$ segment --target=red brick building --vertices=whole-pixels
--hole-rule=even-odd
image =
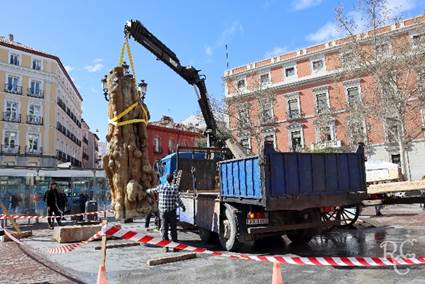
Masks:
[[[149,160],[151,164],[167,155],[176,151],[177,145],[182,146],[198,146],[198,142],[204,137],[200,131],[196,129],[188,127],[184,125],[176,123],[169,117],[163,116],[161,120],[156,122],[150,122],[147,127],[148,135],[148,150]]]
[[[347,118],[350,101],[359,99],[364,104],[370,99],[365,95],[373,79],[370,74],[360,74],[354,78],[346,78],[337,75],[340,71],[348,38],[343,38],[275,56],[226,70],[224,75],[225,87],[225,99],[229,107],[229,125],[234,137],[238,138],[242,145],[253,152],[257,152],[256,138],[251,134],[242,132],[240,122],[259,120],[263,130],[264,139],[273,143],[278,151],[289,151],[317,147],[328,147],[339,148],[349,144],[349,138],[354,130],[365,132],[369,159],[396,162],[399,156],[398,148],[394,147],[387,130],[392,127],[387,121],[368,120],[369,129],[361,126],[350,126]],[[418,179],[425,175],[425,138],[424,134],[425,120],[425,105],[411,113],[413,123],[406,128],[415,138],[407,152],[408,174],[412,179]],[[401,40],[407,44],[414,46],[416,40],[424,38],[425,14],[380,29],[379,33],[389,39],[382,50],[392,52],[394,42]],[[252,90],[260,83],[261,88],[271,93],[271,99],[266,101]],[[317,127],[320,116],[332,109],[329,125]],[[425,65],[423,70],[418,70],[417,78],[411,83],[425,85]]]

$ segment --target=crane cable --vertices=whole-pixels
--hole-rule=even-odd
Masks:
[[[120,66],[123,64],[124,56],[125,49],[127,52],[128,58],[130,62],[130,66],[135,82],[137,82],[136,78],[136,74],[135,72],[133,58],[131,53],[130,46],[128,40],[128,36],[127,34],[124,38],[124,41],[121,50],[119,62],[119,66]]]
[[[139,123],[144,123],[146,126],[148,121],[148,116],[147,111],[143,105],[140,101],[137,101],[126,108],[126,109],[116,116],[110,119],[109,119],[108,123],[118,127],[130,124]],[[122,66],[124,58],[124,53],[126,49],[128,51],[127,52],[130,63],[131,72],[133,73],[133,77],[136,84],[136,78],[134,66],[133,59],[128,41],[128,35],[126,35],[124,39],[123,45],[121,50],[119,62],[119,66]],[[126,120],[119,122],[120,119],[131,111],[137,107],[138,106],[140,106],[143,112],[146,119],[132,119]]]

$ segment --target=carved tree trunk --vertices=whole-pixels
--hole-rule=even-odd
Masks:
[[[103,163],[111,191],[112,201],[112,208],[117,219],[127,219],[156,210],[156,204],[150,195],[146,194],[146,189],[153,187],[156,183],[156,175],[149,163],[147,149],[147,128],[145,123],[135,123],[119,126],[109,124],[106,138],[108,143],[108,152],[103,159]],[[140,95],[136,88],[135,80],[132,75],[125,75],[123,67],[116,67],[107,75],[107,85],[109,97],[108,112],[109,119],[116,117],[134,103],[140,101]],[[119,120],[121,122],[133,119],[144,119],[148,122],[149,114],[146,105],[142,104],[145,110],[139,105]]]

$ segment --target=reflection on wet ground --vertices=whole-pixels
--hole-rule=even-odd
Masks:
[[[382,246],[387,243],[388,251],[393,249],[393,243],[399,247],[402,242],[414,240],[414,243],[406,243],[404,250],[405,254],[414,252],[417,256],[421,256],[425,255],[425,237],[422,230],[385,227],[383,228],[372,228],[360,230],[356,229],[344,229],[334,230],[314,237],[308,244],[302,245],[295,245],[285,238],[273,238],[258,242],[254,248],[248,249],[252,252],[263,254],[295,254],[301,256],[383,256],[384,251]]]

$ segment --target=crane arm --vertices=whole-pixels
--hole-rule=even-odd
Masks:
[[[129,20],[125,26],[124,31],[127,36],[132,37],[143,46],[156,56],[158,60],[160,60],[164,63],[191,85],[194,86],[198,97],[198,102],[207,127],[206,132],[208,136],[208,142],[211,146],[217,139],[217,126],[211,107],[208,96],[204,75],[200,75],[200,71],[191,66],[185,66],[181,65],[180,61],[174,52],[171,50],[156,37],[144,26],[137,20]]]

